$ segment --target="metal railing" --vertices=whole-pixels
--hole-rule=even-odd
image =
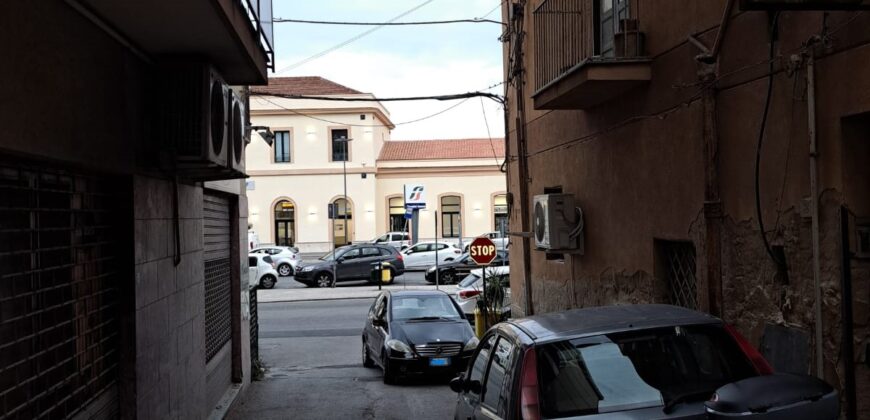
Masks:
[[[539,90],[560,77],[570,69],[593,55],[594,43],[593,11],[590,2],[577,0],[545,0],[533,12],[534,33],[535,89]]]
[[[238,0],[247,13],[250,21],[263,50],[267,56],[268,64],[268,68],[274,71],[275,67],[274,55],[273,18],[272,0]]]

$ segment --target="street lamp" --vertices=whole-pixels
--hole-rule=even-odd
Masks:
[[[343,202],[344,206],[343,219],[343,227],[345,231],[345,244],[347,244],[348,240],[349,231],[347,222],[348,210],[347,183],[346,163],[349,158],[349,142],[353,140],[344,136],[337,137],[332,140],[344,145],[343,150],[342,162],[343,170]],[[334,288],[337,281],[337,268],[336,247],[335,240],[333,240],[333,275],[332,287]],[[333,225],[333,239],[335,230]],[[333,220],[335,220],[335,214],[333,214]]]

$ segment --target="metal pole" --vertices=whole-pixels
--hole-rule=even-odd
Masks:
[[[820,228],[818,203],[819,199],[818,185],[817,162],[816,110],[815,91],[814,58],[811,53],[807,63],[807,94],[809,146],[811,218],[812,258],[814,296],[815,300],[815,347],[816,377],[824,379],[823,339],[822,298],[820,266]]]
[[[842,324],[841,353],[844,366],[844,391],[846,402],[845,413],[848,420],[857,419],[857,409],[854,356],[854,342],[852,296],[851,254],[849,240],[850,233],[849,220],[849,211],[845,206],[841,206],[840,216],[841,220],[841,309]]]
[[[488,314],[487,297],[486,288],[487,284],[486,277],[486,268],[485,264],[482,268],[482,281],[483,287],[481,297],[482,295],[482,300],[483,304],[482,306],[483,320],[485,327],[488,327],[488,322],[489,318]]]
[[[438,253],[438,214],[437,210],[434,211],[435,227],[434,235],[435,237],[435,255],[436,259],[435,264],[435,280],[436,290],[439,290],[440,280],[439,256]]]

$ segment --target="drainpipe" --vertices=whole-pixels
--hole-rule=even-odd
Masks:
[[[824,376],[822,301],[822,293],[820,281],[820,243],[819,212],[818,205],[819,199],[817,165],[818,152],[817,147],[815,87],[814,58],[811,52],[807,62],[807,94],[808,116],[809,157],[810,175],[810,199],[812,242],[812,259],[815,301],[815,332],[816,376],[822,380]]]
[[[845,413],[848,420],[853,420],[857,418],[857,406],[855,382],[854,341],[852,295],[851,254],[849,240],[849,211],[845,206],[841,206],[840,216],[841,226],[841,272],[842,302],[841,306],[842,328],[842,356],[844,363],[844,387],[843,391],[846,401]]]

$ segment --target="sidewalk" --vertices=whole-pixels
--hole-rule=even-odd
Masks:
[[[259,303],[281,302],[307,301],[341,299],[355,299],[374,298],[381,292],[376,285],[366,285],[362,286],[338,286],[335,288],[306,288],[259,290],[257,299]],[[382,287],[383,290],[399,291],[402,290],[434,290],[437,288],[433,285],[391,285]],[[440,286],[440,289],[450,294],[455,294],[457,290],[457,286],[453,285]]]

